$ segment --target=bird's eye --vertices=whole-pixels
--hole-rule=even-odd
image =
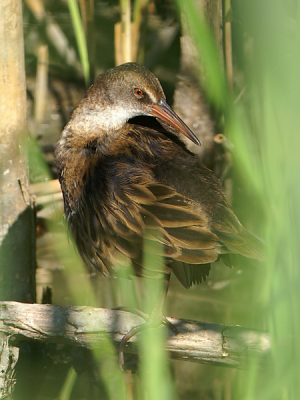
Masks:
[[[134,91],[135,95],[139,97],[140,97],[144,94],[143,90],[139,88],[135,88]]]

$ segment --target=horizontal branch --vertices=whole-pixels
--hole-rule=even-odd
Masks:
[[[10,336],[10,342],[16,345],[22,340],[29,339],[47,342],[79,346],[87,348],[96,347],[108,334],[117,345],[124,335],[133,327],[141,324],[145,321],[138,316],[125,311],[113,310],[83,306],[62,306],[18,303],[14,302],[0,302],[0,333]],[[205,323],[172,318],[168,318],[178,331],[178,335],[170,334],[166,342],[166,347],[172,358],[200,362],[237,367],[245,367],[250,356],[257,356],[264,360],[270,351],[270,339],[268,334],[242,328],[209,323]],[[127,346],[124,353],[136,353],[135,346]],[[130,342],[138,341],[138,335],[132,338]]]

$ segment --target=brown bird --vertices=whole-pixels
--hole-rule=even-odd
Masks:
[[[142,276],[155,276],[161,271],[145,270],[143,263],[143,238],[146,231],[149,239],[161,243],[165,260],[165,274],[169,275],[171,270],[186,288],[205,279],[209,275],[210,263],[216,261],[221,254],[234,253],[263,261],[261,242],[243,227],[231,209],[220,182],[212,172],[200,163],[198,158],[187,150],[177,134],[181,133],[198,145],[198,139],[168,105],[162,88],[157,78],[143,66],[135,63],[126,63],[101,74],[87,92],[86,97],[79,102],[55,147],[55,159],[64,200],[65,215],[80,254],[86,264],[99,270],[104,274],[111,274],[121,265],[131,263],[136,274]],[[156,124],[151,127],[148,117],[155,117],[163,126]]]

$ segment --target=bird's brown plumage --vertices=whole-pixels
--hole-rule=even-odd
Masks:
[[[157,79],[144,67],[134,63],[128,63],[100,75],[83,100],[79,103],[55,148],[55,158],[64,199],[65,214],[80,254],[85,262],[106,274],[111,273],[119,266],[131,262],[137,275],[156,275],[156,270],[147,271],[143,266],[143,238],[146,232],[149,241],[160,242],[162,246],[153,246],[154,252],[161,248],[166,261],[166,271],[172,270],[185,287],[202,281],[209,273],[210,263],[217,260],[220,255],[232,252],[259,260],[263,259],[260,241],[245,230],[229,206],[220,182],[211,171],[204,167],[195,156],[188,151],[178,137],[164,129],[141,124],[135,117],[153,115],[160,118],[159,112],[162,107],[167,107],[162,89]],[[195,141],[192,133],[176,115],[180,131]],[[142,98],[134,92],[135,88],[142,89]]]

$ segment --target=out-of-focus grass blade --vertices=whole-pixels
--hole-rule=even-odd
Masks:
[[[265,281],[260,298],[260,302],[265,312],[265,327],[272,335],[272,358],[266,371],[260,371],[254,365],[251,374],[239,374],[240,382],[234,398],[283,399],[293,400],[300,398],[300,387],[298,375],[300,368],[300,315],[299,311],[300,297],[299,249],[300,209],[299,179],[300,161],[299,153],[300,145],[300,118],[298,109],[300,102],[299,18],[297,20],[286,2],[278,1],[270,9],[266,0],[243,8],[243,16],[248,30],[254,37],[254,50],[248,66],[249,99],[247,105],[243,104],[243,113],[238,115],[246,129],[241,132],[234,131],[234,140],[241,157],[247,160],[248,166],[252,163],[254,174],[260,171],[261,181],[260,191],[262,200],[265,204],[266,220],[264,226],[267,256],[267,261],[261,276]],[[247,151],[246,140],[250,145]],[[262,13],[268,8],[267,14]]]
[[[87,276],[86,271],[80,258],[72,243],[68,243],[67,237],[62,233],[54,236],[54,245],[65,271],[67,284],[69,291],[72,295],[74,304],[79,305],[88,304],[97,308],[97,303],[92,285]],[[126,388],[123,374],[119,367],[117,360],[117,352],[107,333],[99,343],[97,348],[93,349],[93,354],[98,363],[100,370],[100,374],[110,399],[126,399]],[[78,276],[82,278],[79,281]]]
[[[48,167],[39,147],[36,140],[29,136],[28,141],[22,146],[27,149],[28,155],[29,170],[30,174],[30,179],[31,183],[45,182],[51,179],[51,175],[49,171]]]
[[[89,73],[90,75],[90,70],[88,52],[86,40],[83,26],[78,5],[77,0],[68,0],[68,5],[71,17],[77,43],[78,47],[79,54],[82,66],[84,78],[86,85],[88,85],[90,78]]]
[[[267,261],[258,277],[263,281],[262,292],[258,294],[258,304],[264,315],[259,318],[265,322],[265,328],[272,334],[272,358],[267,369],[263,372],[254,361],[247,371],[240,371],[236,374],[231,387],[232,399],[266,399],[295,400],[300,398],[300,382],[298,376],[300,368],[300,315],[299,311],[300,297],[300,256],[299,245],[300,217],[300,187],[299,183],[300,157],[300,115],[299,111],[300,97],[300,30],[299,5],[281,0],[274,2],[269,1],[233,3],[233,16],[238,7],[238,20],[251,44],[242,73],[245,79],[247,97],[234,106],[225,104],[228,100],[222,74],[219,70],[217,58],[209,31],[200,17],[193,0],[177,0],[184,15],[199,52],[202,64],[207,75],[207,90],[213,102],[220,105],[225,114],[225,132],[229,134],[235,146],[235,158],[240,161],[239,168],[244,167],[245,184],[252,184],[251,189],[255,188],[265,206],[266,217],[261,230],[265,232]],[[249,294],[252,289],[249,285]]]
[[[164,325],[157,328],[147,328],[141,334],[139,343],[141,363],[140,362],[141,387],[143,395],[142,398],[149,400],[160,400],[175,399],[174,386],[170,376],[168,356],[165,350],[166,334]],[[144,241],[144,266],[147,271],[164,271],[164,261],[162,255],[162,244],[148,239],[146,233]],[[145,295],[143,299],[143,308],[149,315],[157,304],[164,290],[164,279],[143,278],[143,288]],[[157,250],[153,252],[153,247]]]
[[[159,328],[151,329],[147,329],[141,334],[139,346],[140,350],[141,366],[140,364],[141,387],[144,394],[143,399],[152,400],[170,400],[176,399],[174,392],[174,386],[169,369],[168,354],[164,348],[166,340],[166,336],[165,327],[161,326]]]
[[[85,268],[74,246],[68,238],[66,232],[61,223],[63,217],[58,209],[57,212],[57,220],[55,224],[55,233],[52,237],[54,248],[63,267],[66,279],[66,285],[75,305],[82,305],[87,304],[91,306],[97,307],[97,301],[94,293],[94,289],[89,279]],[[93,350],[94,356],[98,363],[100,371],[100,375],[110,399],[121,400],[126,398],[126,387],[123,374],[119,367],[118,362],[117,352],[109,336],[103,334],[103,338],[96,349]],[[45,180],[51,176],[42,154],[35,141],[31,140],[28,144],[28,151],[30,162],[31,175],[37,174],[36,180]],[[71,369],[68,376],[61,394],[62,398],[67,399],[72,389],[76,375],[75,371]],[[49,222],[49,227],[50,233],[52,227],[51,222]]]
[[[72,366],[69,370],[62,389],[60,395],[59,400],[69,400],[75,383],[77,374],[73,367]]]

